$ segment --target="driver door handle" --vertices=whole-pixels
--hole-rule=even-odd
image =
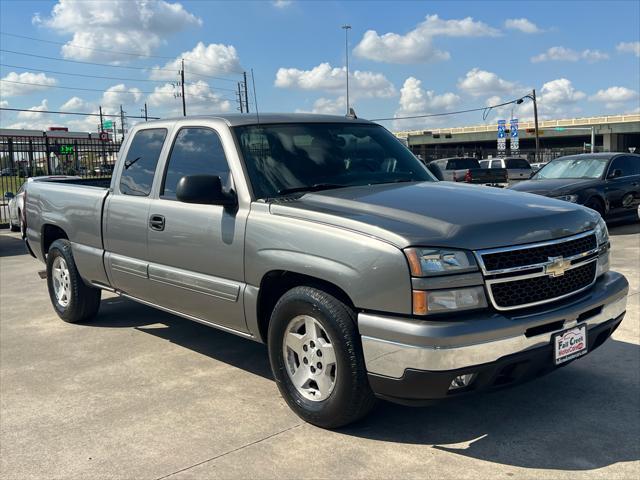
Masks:
[[[153,214],[150,216],[149,223],[149,227],[154,230],[159,231],[163,231],[165,227],[165,217],[161,215],[157,214]]]

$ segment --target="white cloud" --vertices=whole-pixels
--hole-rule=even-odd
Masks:
[[[590,97],[590,100],[598,102],[605,103],[605,108],[612,109],[623,108],[625,104],[638,99],[638,92],[625,87],[617,86],[613,86],[606,89],[602,89]]]
[[[277,8],[284,8],[289,6],[293,3],[292,0],[275,0],[271,3]]]
[[[513,30],[517,30],[524,33],[530,34],[539,33],[543,31],[536,24],[525,18],[520,18],[516,19],[507,19],[505,22],[505,28]]]
[[[346,110],[346,100],[344,96],[339,96],[333,99],[322,97],[315,100],[311,111],[300,109],[295,110],[298,113],[308,113],[321,114],[336,115],[345,114]],[[354,107],[352,103],[350,107]]]
[[[587,97],[585,93],[576,89],[570,80],[564,78],[560,78],[545,83],[537,93],[538,112],[541,119],[558,118],[566,118],[580,114],[582,110],[580,102]],[[516,107],[517,116],[525,120],[529,120],[533,118],[533,102],[526,99],[524,103]]]
[[[47,110],[48,110],[48,101],[44,98],[40,104],[36,106],[28,108],[29,111],[22,111],[17,113],[17,118],[23,120],[34,120],[43,118],[45,114],[41,112]]]
[[[118,53],[118,51],[131,52],[149,55],[158,47],[166,43],[166,38],[170,35],[191,26],[198,26],[202,24],[201,20],[184,9],[180,3],[172,3],[162,0],[111,0],[107,3],[103,2],[76,0],[60,0],[53,8],[49,17],[43,18],[39,15],[33,16],[33,23],[46,26],[61,34],[72,34],[73,38],[62,47],[62,55],[66,58],[85,60],[98,60],[104,62],[119,62],[132,60],[138,57]]]
[[[328,63],[322,63],[310,70],[302,70],[294,68],[281,68],[276,72],[275,86],[279,88],[286,88],[306,90],[316,90],[332,92],[338,92],[346,89],[346,69],[342,67],[333,67]],[[350,92],[355,97],[373,97],[384,98],[396,95],[395,87],[383,74],[366,71],[356,71],[350,72]]]
[[[406,79],[400,91],[400,98],[399,103],[400,107],[395,116],[406,116],[422,114],[435,113],[452,110],[460,101],[460,97],[453,93],[449,92],[439,95],[432,90],[426,90],[422,88],[422,82],[414,77],[411,76]]]
[[[94,104],[78,97],[74,96],[65,102],[60,108],[61,111],[70,112],[76,112],[91,113],[96,108]]]
[[[222,112],[229,112],[232,108],[232,103],[217,92],[212,91],[211,87],[204,81],[199,81],[185,86],[185,96],[187,103],[187,112],[189,115],[194,114],[210,114]],[[157,108],[162,112],[172,115],[182,115],[182,100],[173,96],[175,89],[174,85],[168,83],[155,88],[153,93],[149,95],[147,101],[149,106]]]
[[[198,80],[195,78],[189,78],[191,73],[214,76],[223,74],[238,73],[242,71],[238,55],[234,46],[221,44],[210,44],[206,46],[202,42],[198,42],[198,44],[191,50],[178,55],[176,59],[166,63],[164,66],[151,68],[150,79],[169,80],[175,80],[177,77],[177,73],[181,68],[181,59],[185,59],[185,69],[186,81]]]
[[[593,50],[587,49],[580,52],[560,46],[556,46],[550,48],[545,52],[530,58],[532,63],[538,63],[548,61],[566,61],[575,62],[582,59],[591,62],[595,62],[608,59],[609,55],[598,50]]]
[[[127,87],[123,84],[119,84],[108,88],[103,94],[100,104],[103,108],[103,112],[107,114],[114,114],[119,113],[121,104],[124,107],[137,103],[141,100],[143,95],[139,88],[133,87]]]
[[[480,21],[475,21],[471,16],[461,19],[443,20],[437,15],[428,15],[423,22],[417,25],[415,29],[403,35],[391,32],[380,35],[375,30],[368,30],[354,50],[354,54],[360,57],[382,62],[405,64],[450,59],[450,53],[433,47],[433,38],[438,36],[455,37],[468,37],[497,36],[499,31]]]
[[[399,107],[394,114],[395,117],[401,117],[421,115],[444,112],[453,110],[459,103],[461,99],[458,95],[450,92],[437,95],[433,90],[425,90],[422,86],[422,82],[412,76],[406,79],[400,91]],[[411,128],[415,126],[422,125],[426,122],[436,123],[442,120],[436,117],[432,117],[427,119],[413,119],[397,120],[393,122],[394,128]]]
[[[14,96],[27,95],[47,88],[56,84],[57,80],[42,73],[23,72],[21,73],[11,72],[4,77],[0,83],[0,94],[5,97],[10,97]],[[20,82],[18,83],[10,83],[12,82]]]
[[[622,42],[617,45],[616,48],[617,51],[623,53],[631,53],[636,55],[634,56],[640,57],[640,40],[635,42]]]
[[[0,108],[5,108],[9,106],[9,102],[5,100],[1,100],[0,103]]]
[[[477,68],[474,68],[466,73],[465,77],[458,81],[458,88],[462,91],[473,96],[495,95],[501,93],[513,93],[524,88],[516,83],[502,79],[497,74]]]

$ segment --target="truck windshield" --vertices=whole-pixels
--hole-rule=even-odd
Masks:
[[[271,198],[291,193],[372,184],[436,180],[413,154],[385,129],[377,125],[340,123],[298,123],[294,124],[272,124],[261,126],[256,125],[236,127],[235,131],[256,198]]]
[[[556,159],[549,163],[534,176],[533,179],[552,179],[575,178],[600,178],[602,175],[609,159],[597,157],[568,157]]]

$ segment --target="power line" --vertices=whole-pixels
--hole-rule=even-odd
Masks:
[[[63,46],[70,46],[77,48],[93,51],[115,54],[131,56],[142,58],[153,58],[173,60],[177,60],[181,55],[167,56],[147,54],[129,52],[117,51],[110,49],[103,49],[65,42],[61,42],[49,40],[6,32],[0,32],[1,35],[9,36],[19,38],[35,41]],[[199,64],[210,67],[216,67],[215,65],[191,59],[187,59],[187,62]],[[236,73],[242,73],[242,70],[232,70]]]
[[[64,111],[36,110],[28,109],[24,109],[4,107],[0,107],[0,110],[12,111],[23,112],[41,113],[52,114],[71,115],[88,116],[95,116],[99,117],[101,115],[98,113],[72,112]],[[125,115],[126,118],[141,119],[160,119],[160,117],[143,116],[139,116]],[[102,114],[102,116],[109,117],[121,117],[120,113],[116,114]]]
[[[121,81],[142,82],[165,83],[169,82],[166,80],[159,80],[141,79],[116,77],[97,75],[93,75],[74,73],[55,71],[30,67],[13,65],[0,63],[0,66],[40,72],[77,77],[81,77]],[[221,90],[233,92],[235,93],[235,89],[213,86],[209,87],[215,90]],[[198,85],[194,82],[188,83],[185,85]]]
[[[80,87],[76,87],[56,85],[52,85],[30,82],[24,82],[0,79],[1,82],[24,85],[39,86],[37,87],[52,88],[70,90],[89,91],[105,93],[124,94],[147,94],[168,95],[175,96],[175,94],[169,92],[147,91],[136,90],[132,92],[131,90],[123,91],[107,91],[104,89],[97,89]],[[207,100],[211,98],[200,95],[190,93],[191,96]],[[216,98],[219,98],[235,101],[235,99],[221,95]]]
[[[482,111],[488,112],[492,109],[515,103],[521,98],[513,100],[498,104],[484,107],[450,112],[445,112],[430,114],[397,117],[379,118],[369,119],[372,121],[379,121],[396,120],[411,119],[424,118],[445,116],[452,115],[475,112]]]

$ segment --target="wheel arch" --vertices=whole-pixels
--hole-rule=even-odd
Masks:
[[[44,224],[42,227],[42,253],[44,258],[53,242],[60,239],[64,239],[68,240],[69,238],[67,234],[63,229],[56,225],[52,224]]]
[[[332,282],[316,277],[288,270],[271,270],[262,277],[260,284],[256,306],[256,311],[258,327],[258,334],[262,342],[266,342],[270,319],[273,309],[280,298],[284,293],[293,288],[300,286],[306,286],[316,288],[325,292],[335,297],[346,305],[355,310],[356,308],[350,296],[341,288]]]

